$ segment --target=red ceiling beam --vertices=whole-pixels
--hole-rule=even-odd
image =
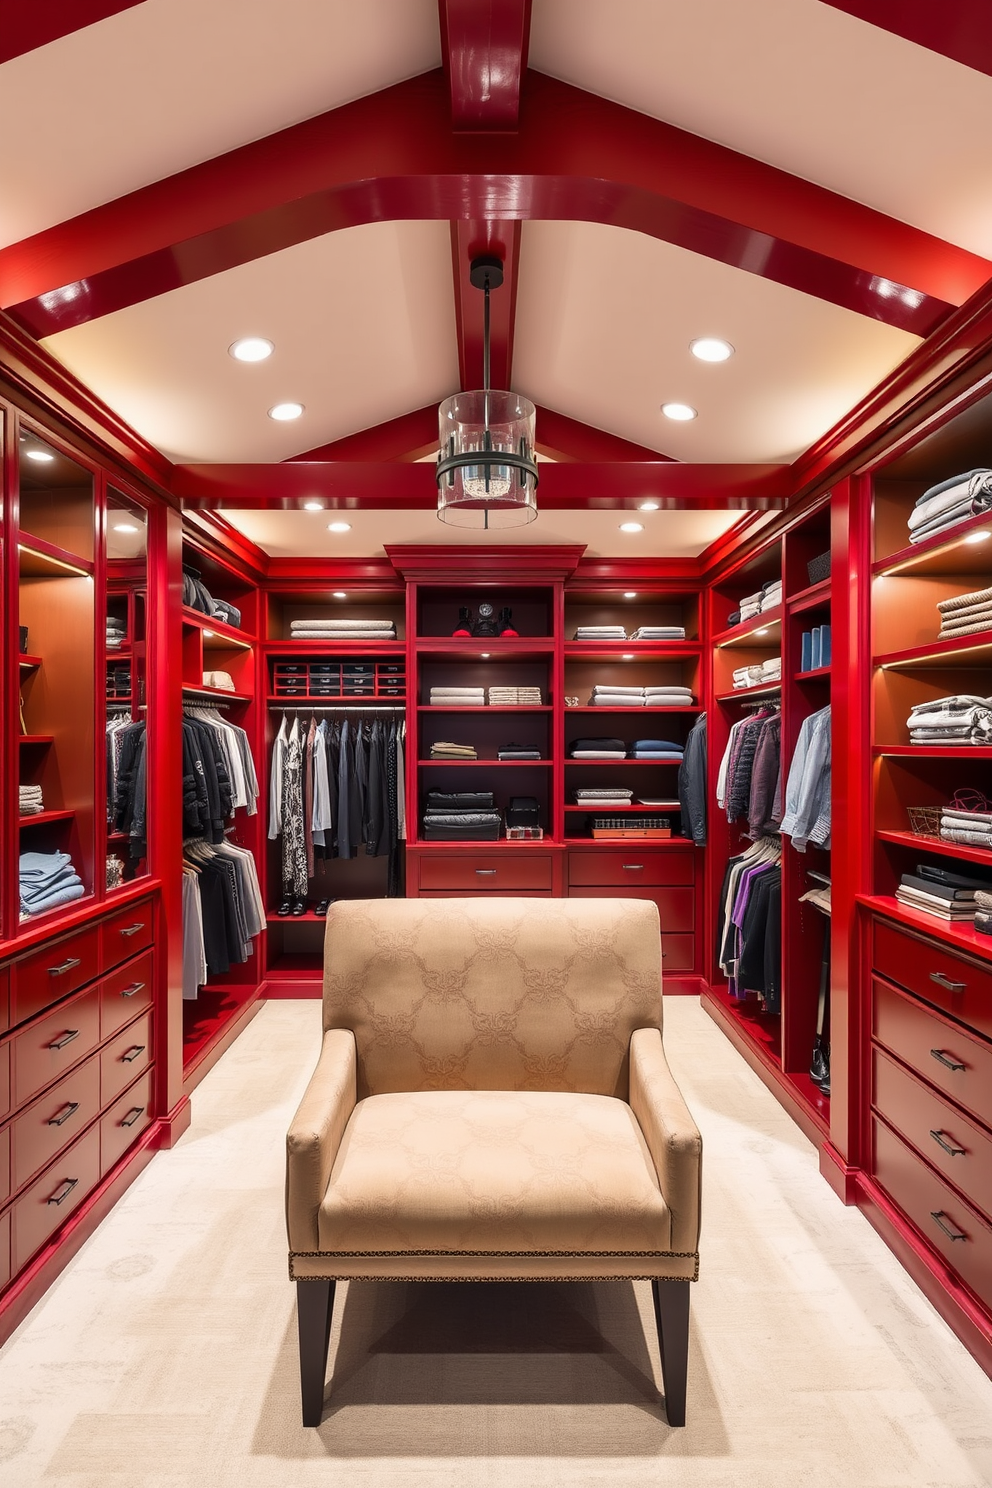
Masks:
[[[503,284],[490,292],[490,311],[491,387],[506,388],[510,386],[518,277],[521,228],[520,221],[456,222],[451,223],[452,262],[460,383],[464,391],[483,387],[483,346],[484,294],[470,283],[471,260],[482,254],[499,257],[504,269]]]
[[[992,75],[992,19],[988,0],[942,0],[936,5],[933,0],[824,0],[832,7],[987,75]]]
[[[439,69],[260,140],[114,201],[0,251],[0,303],[38,338],[339,228],[380,220],[588,220],[643,232],[925,336],[992,272],[990,262],[818,186],[530,70],[526,75],[518,134],[451,134],[444,74]]]
[[[536,419],[536,443],[538,451],[556,461],[566,463],[578,462],[609,463],[624,461],[647,462],[657,461],[668,462],[672,457],[608,433],[544,407],[538,407]]]
[[[27,3],[4,5],[0,35],[0,64],[44,46],[66,35],[136,6],[141,0],[31,0]]]
[[[291,457],[288,462],[339,461],[351,462],[414,461],[438,450],[438,418],[437,403],[424,407],[367,429]]]
[[[515,130],[518,124],[521,84],[529,44],[531,0],[440,0],[438,5],[444,70],[449,82],[452,126],[458,132]]]
[[[299,508],[306,499],[322,498],[330,509],[435,509],[437,497],[434,470],[430,463],[326,462],[289,461],[279,464],[204,464],[175,466],[172,478],[172,493],[193,509]],[[648,497],[658,501],[661,509],[776,509],[784,505],[790,489],[788,467],[772,465],[693,465],[661,461],[541,465],[539,503],[544,510],[635,510]]]

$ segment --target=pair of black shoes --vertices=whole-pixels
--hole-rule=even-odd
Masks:
[[[307,912],[307,901],[289,896],[283,899],[278,908],[277,913],[278,917],[301,917]],[[315,916],[322,918],[326,916],[329,906],[333,901],[329,898],[324,898],[315,905],[314,912]]]
[[[818,1034],[815,1039],[810,1070],[810,1077],[824,1095],[830,1095],[829,1047]]]

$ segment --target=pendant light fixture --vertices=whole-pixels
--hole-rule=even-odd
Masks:
[[[535,407],[529,400],[514,393],[490,389],[490,291],[503,285],[503,266],[497,257],[478,257],[471,262],[470,283],[484,292],[483,389],[459,393],[441,403],[439,410],[439,455],[436,470],[439,519],[451,525],[489,530],[528,524],[537,517],[536,490],[539,477],[534,451]]]

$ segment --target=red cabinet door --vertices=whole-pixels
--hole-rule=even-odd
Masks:
[[[908,934],[884,920],[876,918],[874,922],[874,969],[881,974],[987,1036],[992,1038],[992,968],[958,957],[938,942],[925,940]]]
[[[691,851],[650,851],[633,844],[620,850],[575,851],[568,854],[568,881],[571,886],[616,886],[626,888],[648,885],[692,885],[694,880],[694,859]]]
[[[552,860],[550,855],[525,851],[516,855],[510,852],[477,855],[441,854],[421,855],[419,887],[424,890],[465,890],[499,893],[512,893],[518,890],[552,890]]]
[[[946,1096],[992,1128],[992,1046],[910,996],[876,978],[873,982],[873,1038]]]

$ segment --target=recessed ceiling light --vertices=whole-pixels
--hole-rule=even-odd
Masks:
[[[630,661],[634,659],[634,655],[632,653],[622,654],[622,660],[626,661]]]
[[[628,599],[632,599],[637,597],[637,593],[634,591],[624,591],[624,598]]]
[[[965,541],[969,543],[979,543],[988,540],[992,534],[988,531],[979,531],[967,535]]]
[[[344,599],[347,597],[346,592],[342,591],[333,591],[333,597],[337,599]]]
[[[480,653],[481,659],[488,659],[491,657],[491,653]]]
[[[268,417],[278,421],[291,421],[300,417],[304,411],[304,405],[296,402],[278,403],[268,410]]]
[[[734,353],[735,348],[728,342],[720,338],[708,337],[703,337],[690,342],[690,350],[695,357],[705,362],[716,363],[728,360]]]
[[[626,533],[638,533],[643,531],[643,524],[633,521],[629,521],[620,524],[619,530]]]
[[[676,402],[662,404],[661,411],[666,417],[675,421],[691,421],[697,417],[697,411],[687,404]]]
[[[132,523],[121,522],[113,524],[113,530],[120,533],[131,534],[137,533],[140,530],[138,526]]]
[[[328,524],[328,531],[335,533],[343,533],[351,530],[351,524],[343,521],[335,521]]]
[[[653,500],[647,500],[639,504],[639,510],[646,511],[654,511],[659,509],[660,502]]]
[[[55,455],[48,451],[41,449],[30,449],[25,452],[27,457],[35,462],[47,463],[55,461]]]
[[[268,358],[274,352],[274,346],[272,342],[264,338],[258,337],[245,337],[234,342],[229,348],[229,354],[237,360],[248,363],[259,362]]]
[[[319,511],[324,509],[324,503],[318,500],[310,500],[303,503],[304,509],[308,511]]]

